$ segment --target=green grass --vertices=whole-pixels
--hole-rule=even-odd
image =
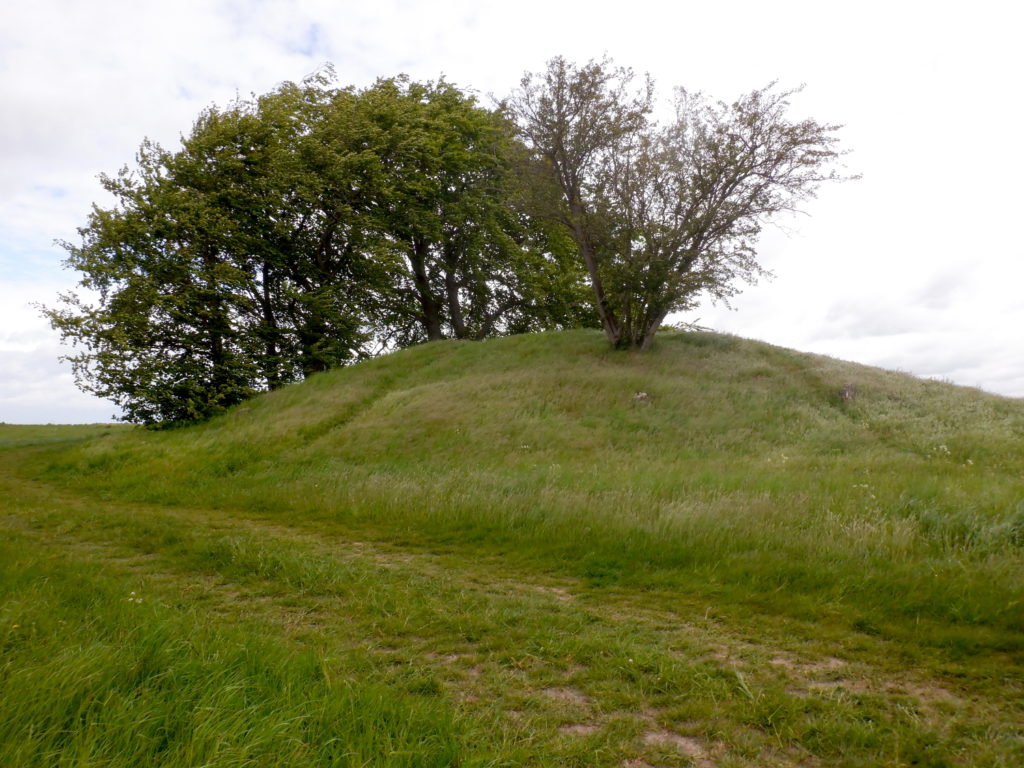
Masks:
[[[328,660],[312,649],[290,648],[250,621],[213,627],[152,596],[142,583],[126,593],[124,579],[99,575],[86,563],[68,562],[64,554],[38,547],[24,537],[12,536],[0,548],[5,666],[2,673],[4,713],[0,727],[0,764],[7,766],[78,765],[328,765],[449,766],[460,755],[463,730],[450,708],[434,699],[424,699],[369,678],[350,674],[340,681],[334,680]]]
[[[0,427],[0,494],[10,499],[3,516],[0,701],[0,765],[595,765],[599,766],[930,765],[1012,766],[1024,763],[1024,576],[1024,402],[706,332],[664,334],[651,354],[610,353],[597,333],[577,332],[417,347],[271,393],[203,426],[161,432],[109,427]],[[847,382],[857,389],[852,402],[839,397]]]

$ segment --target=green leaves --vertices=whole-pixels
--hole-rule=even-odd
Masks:
[[[473,97],[445,82],[419,84],[402,77],[382,80],[364,90],[333,87],[325,73],[298,84],[286,83],[266,95],[203,111],[177,153],[144,140],[135,167],[101,179],[117,203],[109,210],[94,208],[78,245],[67,244],[67,266],[82,273],[81,287],[97,294],[94,304],[74,294],[60,298],[64,306],[45,310],[52,324],[78,351],[70,356],[80,388],[117,402],[127,420],[156,425],[201,420],[264,390],[398,346],[448,336],[471,338],[574,324],[580,320],[580,273],[565,249],[519,207],[513,157],[523,155],[511,125],[497,112],[479,107]]]
[[[775,92],[772,85],[744,96],[733,104],[710,104],[699,95],[677,90],[676,119],[660,126],[650,119],[653,91],[651,81],[634,89],[632,71],[613,67],[609,59],[575,66],[560,57],[551,60],[545,73],[527,75],[508,105],[555,194],[534,196],[539,209],[570,232],[589,275],[597,308],[608,339],[615,347],[647,347],[668,313],[692,307],[701,293],[724,299],[736,293],[736,281],[750,281],[762,273],[754,251],[762,223],[781,212],[791,211],[813,195],[820,182],[842,180],[826,167],[839,156],[834,133],[839,126],[787,120],[786,111],[792,92]]]

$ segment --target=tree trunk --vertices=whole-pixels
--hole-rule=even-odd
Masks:
[[[594,293],[596,306],[607,338],[613,347],[618,348],[623,345],[623,336],[621,324],[617,320],[604,291],[603,284],[600,276],[597,257],[579,220],[583,217],[583,208],[579,203],[575,203],[570,206],[572,215],[572,233],[579,248],[589,275]]]
[[[450,323],[456,339],[464,339],[468,337],[468,332],[465,324],[458,292],[458,285],[454,269],[450,266],[445,271],[445,284]]]
[[[264,359],[261,366],[264,372],[268,387],[272,390],[282,385],[280,367],[280,351],[277,343],[281,335],[274,310],[274,300],[271,294],[270,286],[271,276],[268,266],[265,262],[261,267],[262,285],[262,291],[258,294],[258,298],[264,331]]]
[[[202,257],[205,274],[202,278],[203,282],[200,295],[200,306],[196,308],[196,319],[204,328],[208,335],[208,354],[211,365],[210,379],[213,390],[218,395],[230,388],[232,378],[229,363],[229,354],[225,341],[230,336],[231,326],[228,318],[223,295],[217,290],[213,274],[218,264],[217,258],[210,253],[204,252]]]
[[[487,314],[484,319],[475,336],[475,340],[481,340],[491,335],[494,331],[496,323],[504,314],[516,306],[517,302],[512,299],[500,305],[492,312]]]
[[[427,334],[428,341],[439,340],[443,338],[441,319],[441,304],[434,296],[431,291],[426,265],[429,252],[429,243],[424,239],[414,239],[409,257],[421,311],[421,321]]]
[[[649,349],[653,343],[655,335],[667,315],[667,312],[662,312],[649,322],[644,336],[639,346],[641,350]]]
[[[300,343],[300,356],[304,379],[314,374],[326,371],[329,367],[327,362],[317,350],[317,344],[327,336],[327,328],[318,318],[312,317],[301,327],[297,329]]]

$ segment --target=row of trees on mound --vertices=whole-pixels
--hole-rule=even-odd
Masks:
[[[252,99],[204,111],[176,153],[144,141],[134,167],[100,179],[117,203],[110,209],[94,208],[78,244],[63,243],[93,302],[73,293],[61,296],[62,306],[43,310],[65,339],[80,347],[70,359],[80,388],[117,402],[128,421],[163,424],[204,419],[261,391],[396,347],[449,337],[466,339],[599,323],[615,347],[647,347],[668,312],[691,307],[701,292],[724,298],[735,290],[734,281],[758,274],[753,246],[765,218],[793,207],[836,173],[822,169],[837,156],[833,126],[786,120],[786,93],[758,90],[729,106],[679,91],[675,121],[664,127],[651,120],[653,90],[649,81],[632,90],[632,74],[605,61],[578,67],[558,58],[540,75],[528,75],[509,99],[490,109],[448,82],[416,83],[404,77],[384,79],[365,89],[335,87],[329,71]]]

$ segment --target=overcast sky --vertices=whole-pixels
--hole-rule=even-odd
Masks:
[[[746,289],[731,309],[708,306],[679,319],[793,348],[943,379],[1011,396],[1024,397],[1024,255],[1019,226],[1024,177],[1021,12],[1010,2],[706,2],[631,0],[625,3],[461,0],[264,0],[149,2],[145,0],[36,0],[0,3],[0,421],[25,424],[106,421],[115,413],[112,404],[78,393],[56,337],[31,303],[54,304],[57,293],[74,287],[78,276],[61,269],[64,253],[53,240],[75,240],[93,202],[108,204],[96,176],[131,163],[144,136],[173,148],[202,108],[299,79],[331,61],[342,84],[368,85],[377,77],[405,73],[416,79],[445,78],[482,94],[507,95],[525,70],[538,70],[555,54],[581,62],[607,53],[619,63],[652,74],[664,96],[677,84],[727,100],[777,79],[785,86],[807,85],[793,104],[794,114],[841,124],[848,168],[863,180],[824,188],[785,229],[765,233],[760,254],[776,278]]]

